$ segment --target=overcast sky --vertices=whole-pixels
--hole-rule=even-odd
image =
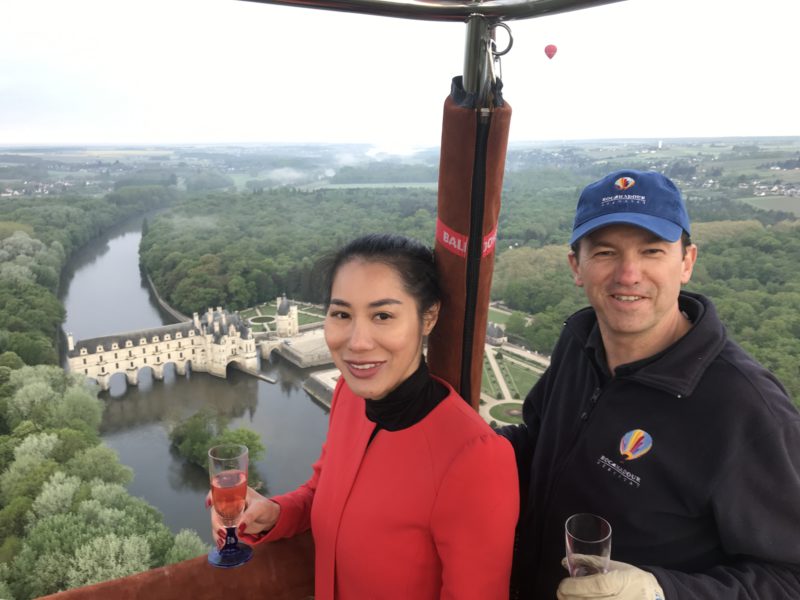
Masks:
[[[0,144],[90,144],[364,142],[390,148],[439,145],[443,102],[449,93],[450,79],[463,70],[466,25],[360,15],[230,0],[0,0]],[[509,22],[515,45],[501,63],[506,99],[512,107],[511,141],[613,138],[661,138],[691,136],[725,136],[800,135],[800,81],[798,77],[800,5],[799,0],[627,0],[619,3],[547,17]],[[544,47],[552,42],[559,49],[552,61],[545,56]]]

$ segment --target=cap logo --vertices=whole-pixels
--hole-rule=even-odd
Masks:
[[[614,187],[619,190],[627,190],[635,185],[635,181],[632,177],[624,176],[617,179],[614,183]]]

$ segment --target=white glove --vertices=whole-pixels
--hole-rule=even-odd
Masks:
[[[568,577],[562,580],[557,591],[558,600],[606,599],[611,600],[665,600],[664,592],[653,575],[630,564],[614,561],[610,561],[608,573],[591,575],[582,577]],[[562,562],[566,569],[566,558]]]

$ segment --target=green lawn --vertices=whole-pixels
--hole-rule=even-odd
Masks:
[[[532,359],[522,355],[505,351],[499,350],[495,353],[498,357],[502,356],[503,358],[510,357],[514,360],[520,361],[525,363],[529,365],[536,370],[543,371],[544,369],[540,364]]]
[[[494,308],[489,307],[488,312],[488,320],[497,324],[506,324],[511,314],[504,311],[500,311]]]
[[[494,375],[486,357],[484,355],[483,364],[483,370],[481,382],[481,391],[494,398],[500,398],[501,394]]]
[[[522,366],[509,361],[501,362],[507,384],[512,392],[517,391],[519,399],[523,399],[527,394],[539,378],[540,374]]]
[[[512,402],[494,405],[489,411],[490,416],[499,421],[512,424],[520,424],[523,422],[521,414],[522,403]]]
[[[762,209],[791,212],[800,217],[800,197],[776,196],[765,196],[763,197],[754,197],[742,199],[747,203]]]
[[[299,325],[305,325],[313,323],[318,323],[324,320],[324,317],[320,315],[310,315],[302,312],[298,312],[298,317]]]
[[[324,318],[325,314],[326,314],[324,309],[319,307],[315,305],[305,304],[298,305],[298,310],[302,312],[306,312]]]
[[[275,316],[277,309],[274,303],[266,303],[258,306],[259,311],[263,315]]]

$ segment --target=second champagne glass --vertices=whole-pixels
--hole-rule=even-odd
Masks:
[[[217,512],[226,530],[226,542],[222,549],[213,548],[208,556],[209,563],[215,566],[226,568],[238,566],[252,559],[253,549],[237,539],[236,528],[246,503],[248,462],[248,447],[237,444],[223,444],[211,448],[208,452],[213,510]]]

